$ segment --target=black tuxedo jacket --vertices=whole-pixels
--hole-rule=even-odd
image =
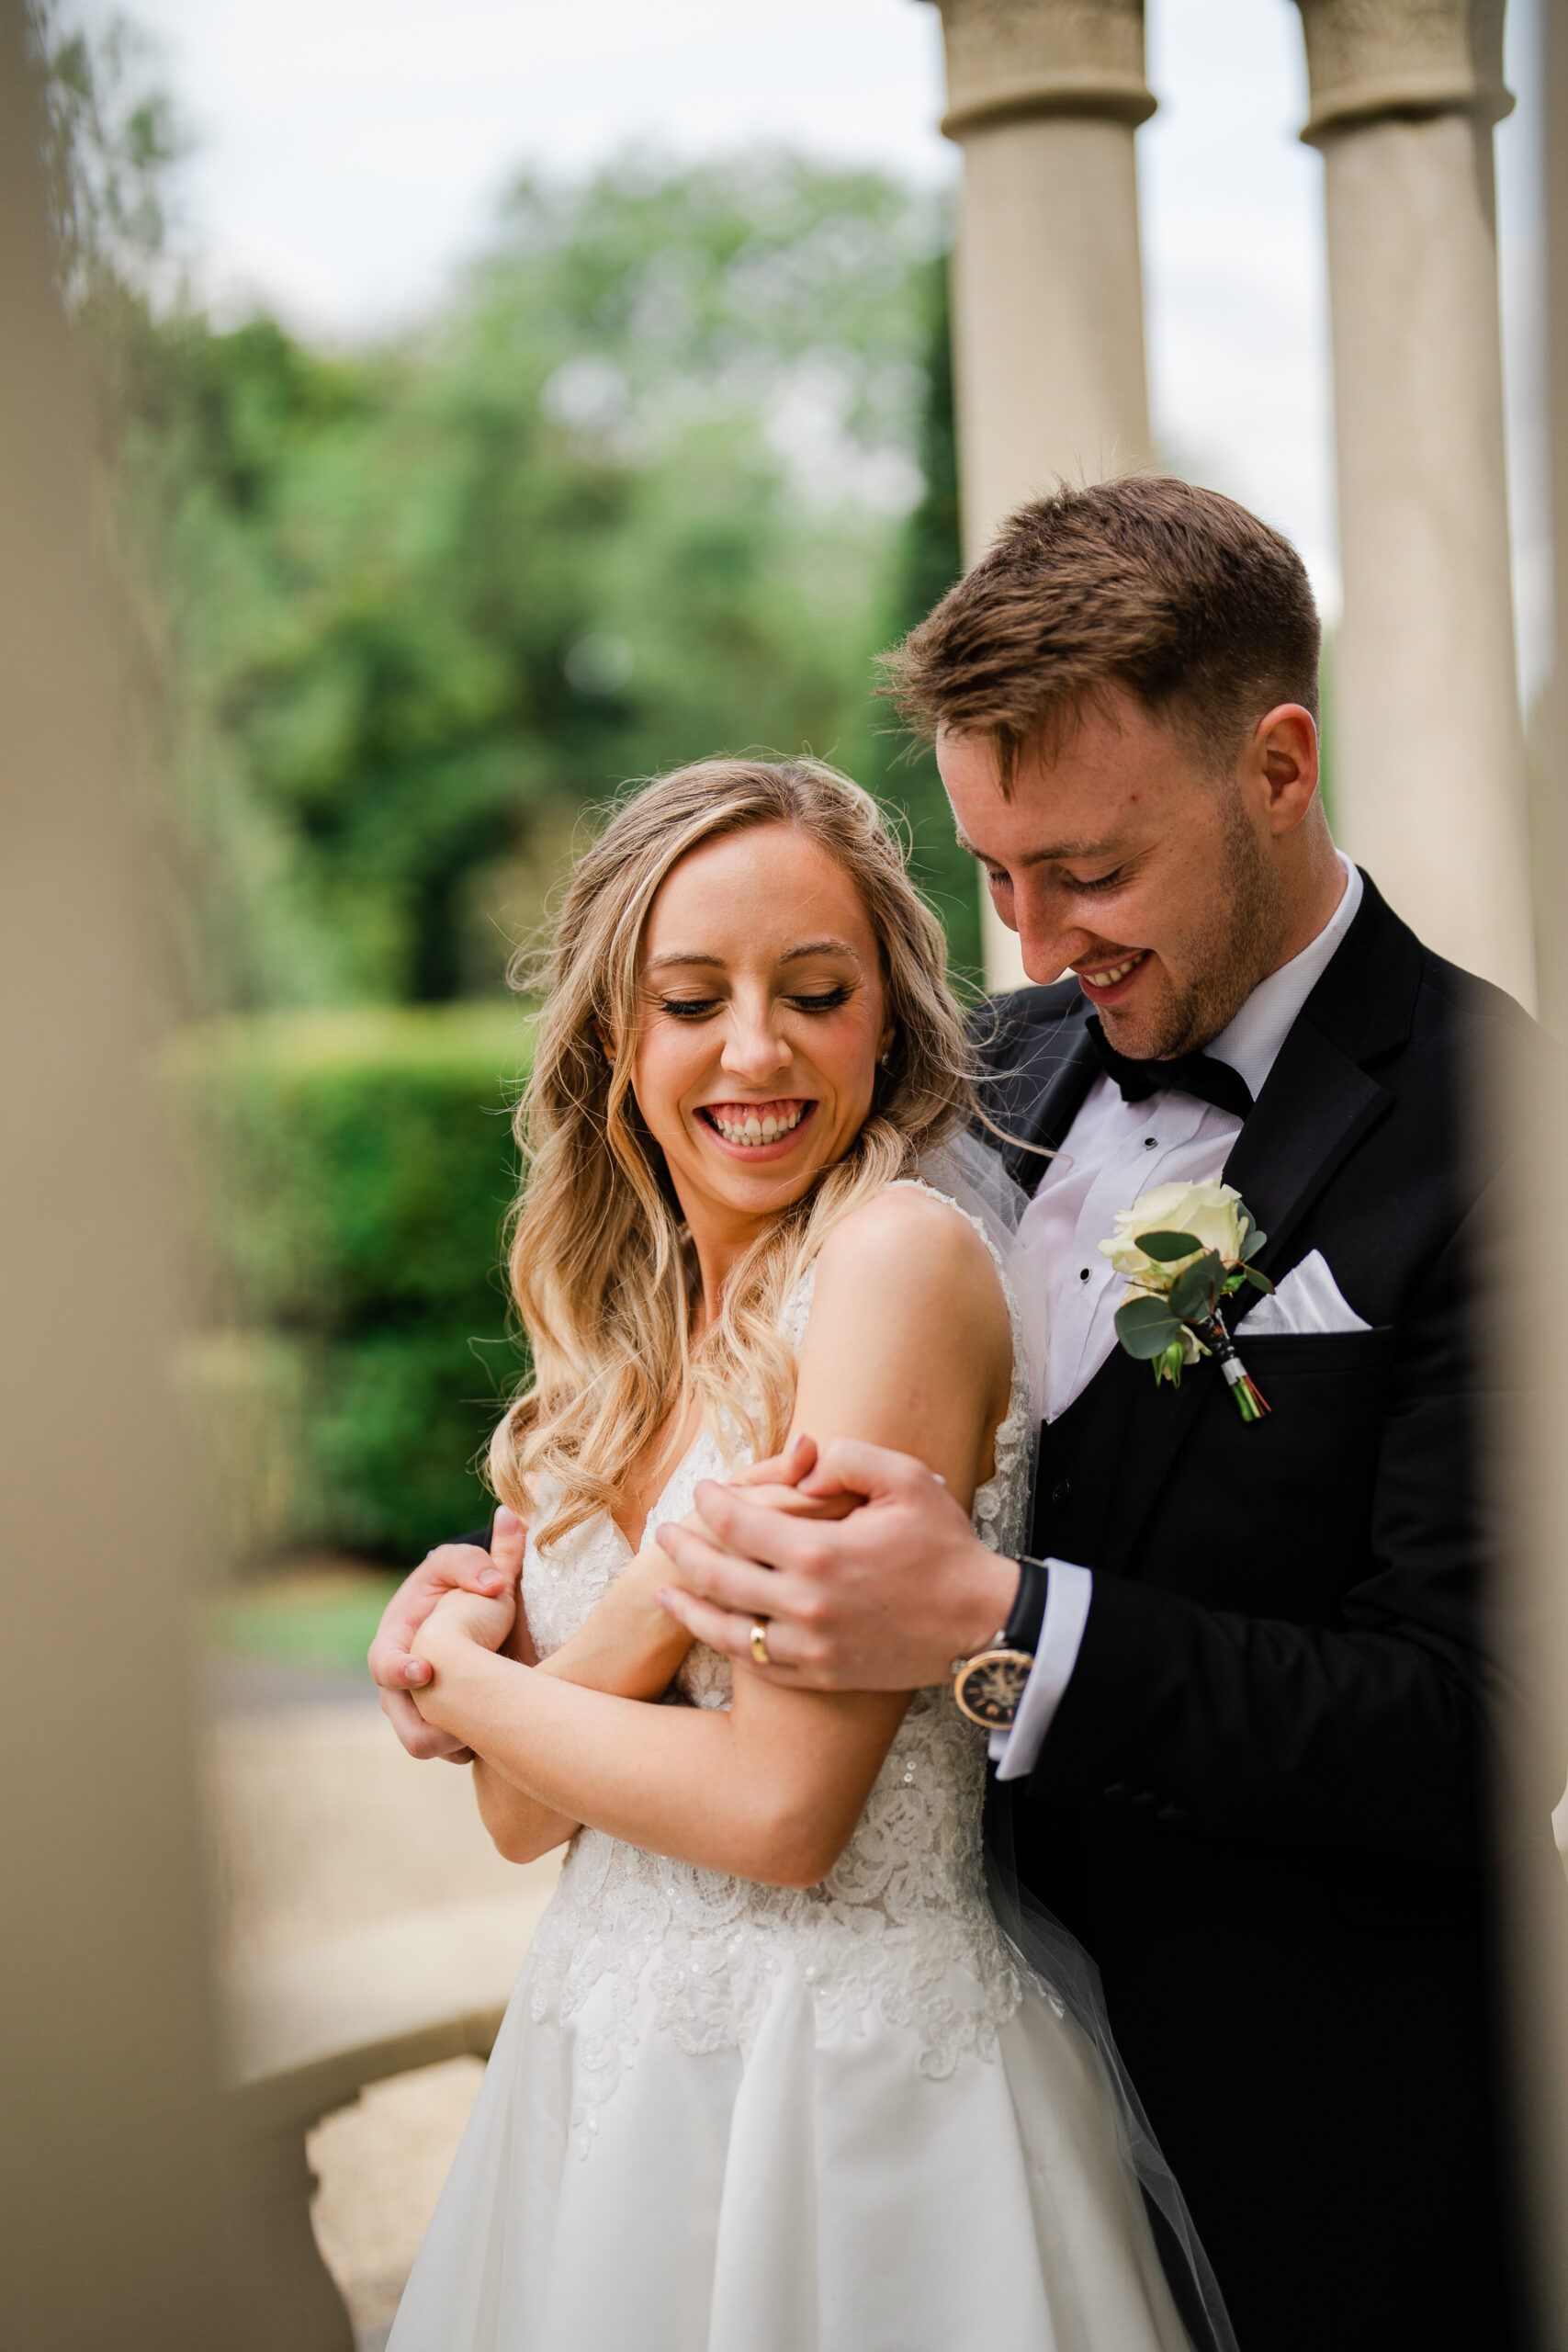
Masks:
[[[1229,2300],[1243,2352],[1473,2352],[1523,2342],[1509,2216],[1493,1951],[1487,1761],[1494,1676],[1483,1629],[1483,1515],[1476,1462],[1478,1245],[1506,1145],[1472,1109],[1500,1055],[1544,1055],[1541,1036],[1512,1001],[1428,953],[1368,884],[1355,922],[1293,1026],[1224,1170],[1269,1238],[1258,1263],[1276,1280],[1315,1248],[1370,1330],[1239,1342],[1271,1417],[1244,1425],[1210,1360],[1171,1389],[1118,1350],[1067,1411],[1042,1432],[1033,1549],[1086,1564],[1096,1580],[1079,1658],[1031,1780],[992,1794],[992,1837],[1010,1839],[1021,1874],[1100,1962],[1113,2030]],[[999,1001],[987,1043],[990,1112],[1010,1134],[1059,1147],[1096,1072],[1083,998],[1069,981]],[[1015,1153],[1014,1172],[1032,1187],[1040,1161]]]

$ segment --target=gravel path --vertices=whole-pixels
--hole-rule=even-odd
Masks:
[[[210,1771],[221,1951],[226,1961],[269,1959],[412,1911],[516,1894],[522,1874],[497,1856],[477,1818],[468,1770],[408,1759],[373,1702],[333,1679],[274,1675],[267,1682],[227,1681],[210,1733]],[[353,2106],[323,2120],[308,2143],[321,2185],[314,2210],[319,2242],[353,2315],[361,2352],[378,2352],[475,2095],[483,2067],[467,2057],[368,2088]],[[528,1876],[553,1878],[554,1859],[528,1867]]]

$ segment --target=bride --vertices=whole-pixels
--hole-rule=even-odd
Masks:
[[[964,1502],[987,1544],[1012,1551],[1024,1532],[1033,1418],[1016,1304],[991,1230],[919,1175],[969,1116],[963,1025],[944,980],[942,941],[870,797],[824,765],[728,760],[680,770],[626,804],[577,867],[563,905],[520,1132],[530,1165],[510,1254],[513,1293],[534,1349],[535,1379],[495,1433],[496,1564],[522,1568],[498,1597],[448,1590],[419,1631],[421,1714],[473,1751],[477,1801],[500,1851],[520,1862],[571,1841],[389,2341],[393,2352],[1186,2352],[1130,2154],[1138,2135],[1104,2046],[1003,1932],[986,1895],[980,1838],[986,1745],[944,1686],[899,1696],[790,1690],[696,1646],[658,1605],[670,1568],[652,1530],[688,1512],[700,1478],[761,1475],[795,1433],[852,1437],[921,1456]]]

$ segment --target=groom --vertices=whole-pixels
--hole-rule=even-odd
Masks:
[[[987,1102],[1032,1199],[1019,1238],[1039,1260],[1050,1317],[1032,1566],[995,1559],[921,1465],[862,1446],[829,1446],[811,1483],[868,1496],[868,1507],[830,1526],[789,1519],[717,1486],[698,1489],[714,1543],[669,1528],[673,1612],[705,1641],[744,1658],[759,1619],[778,1676],[826,1688],[923,1686],[1006,1635],[1034,1660],[1008,1730],[995,1735],[991,1835],[1011,1842],[1020,1875],[1098,1960],[1122,2052],[1203,2236],[1245,2352],[1498,2352],[1529,2342],[1511,2226],[1488,1820],[1488,1660],[1478,1462],[1477,1250],[1504,1142],[1475,1113],[1481,1072],[1542,1049],[1517,1005],[1429,953],[1333,845],[1317,791],[1318,623],[1303,567],[1287,542],[1227,499],[1173,481],[1138,479],[1063,492],[1025,509],[900,650],[894,683],[904,716],[931,731],[960,831],[1039,982],[992,1009]],[[1098,1246],[1143,1193],[1224,1177],[1269,1238],[1258,1262],[1278,1288],[1239,1328],[1238,1351],[1271,1411],[1248,1426],[1210,1358],[1172,1388],[1119,1348],[1112,1321],[1122,1286]]]

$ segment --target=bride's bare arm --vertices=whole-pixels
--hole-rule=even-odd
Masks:
[[[632,1563],[589,1614],[577,1634],[544,1661],[537,1660],[521,1600],[520,1579],[500,1602],[476,1599],[461,1619],[469,1639],[495,1650],[499,1659],[581,1688],[628,1701],[654,1700],[665,1690],[690,1646],[690,1637],[661,1611],[654,1596],[660,1583],[658,1547],[649,1545]],[[481,1818],[499,1851],[515,1862],[531,1861],[572,1836],[580,1821],[512,1783],[496,1757],[479,1747],[474,1752],[474,1791]],[[494,1640],[502,1609],[510,1609],[516,1595],[515,1615],[502,1641]]]
[[[429,1618],[417,1645],[434,1672],[416,1699],[423,1714],[488,1758],[506,1781],[562,1820],[588,1822],[637,1845],[719,1871],[773,1883],[810,1885],[826,1874],[847,1841],[908,1702],[908,1693],[829,1694],[787,1689],[737,1668],[733,1711],[646,1707],[496,1656],[470,1636],[464,1614],[491,1605],[454,1593]],[[921,1193],[900,1188],[879,1196],[837,1227],[823,1250],[800,1369],[795,1424],[822,1438],[851,1436],[919,1455],[965,1505],[989,1465],[990,1439],[1007,1407],[1012,1347],[1005,1306],[988,1254],[969,1223]]]
[[[511,1589],[507,1594],[462,1613],[469,1638],[510,1659],[584,1689],[634,1701],[655,1701],[668,1689],[693,1639],[659,1604],[655,1594],[668,1580],[668,1555],[649,1541],[592,1611],[578,1633],[542,1663],[537,1657],[521,1604],[503,1640],[497,1640],[513,1593],[521,1593],[522,1541],[519,1530],[516,1557],[503,1560]],[[514,1863],[533,1860],[571,1837],[580,1822],[513,1784],[496,1759],[479,1752],[474,1756],[474,1787],[480,1815],[499,1851]],[[767,1470],[789,1465],[757,1464],[737,1476],[772,1506],[801,1516],[831,1518],[843,1515],[843,1505],[809,1499],[791,1487],[766,1484]],[[701,1529],[700,1516],[693,1512],[687,1523]]]

